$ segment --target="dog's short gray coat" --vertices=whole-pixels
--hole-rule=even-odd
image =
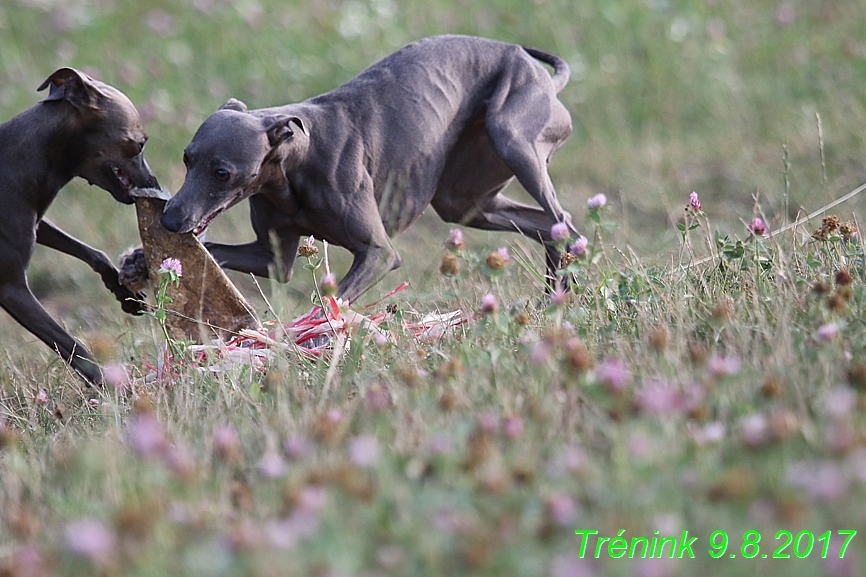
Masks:
[[[0,288],[0,306],[21,324],[57,352],[91,383],[102,382],[102,373],[91,354],[52,318],[30,291],[26,271],[37,243],[81,259],[100,275],[104,284],[118,299],[127,313],[142,313],[141,295],[133,293],[119,282],[118,271],[106,255],[64,232],[43,217],[61,188],[77,176],[110,192],[115,199],[126,204],[132,203],[130,187],[154,187],[159,185],[147,164],[142,153],[146,138],[138,112],[126,96],[116,89],[72,68],[61,68],[54,72],[38,90],[49,88],[48,96],[39,103],[0,125]]]
[[[301,103],[249,111],[243,103],[232,99],[204,121],[185,150],[187,176],[179,192],[167,203],[161,222],[172,232],[202,231],[214,216],[248,197],[256,241],[239,245],[205,243],[224,267],[265,276],[273,265],[283,281],[289,278],[301,235],[313,235],[350,250],[354,256],[352,267],[339,284],[339,294],[352,301],[401,262],[389,238],[412,224],[429,204],[446,221],[483,229],[516,231],[541,242],[551,241],[551,226],[562,221],[576,235],[570,216],[558,201],[545,165],[572,131],[570,114],[556,96],[568,80],[569,68],[563,60],[546,52],[488,39],[447,35],[417,41],[384,58],[339,88]],[[539,206],[521,205],[499,193],[515,177]],[[546,243],[548,266],[551,271],[559,265],[559,251]],[[552,76],[541,62],[553,66]]]

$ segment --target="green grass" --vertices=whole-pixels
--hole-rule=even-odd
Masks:
[[[599,224],[588,219],[580,230],[591,240],[591,257],[574,266],[579,285],[567,304],[551,308],[532,271],[541,261],[539,248],[515,236],[467,231],[456,279],[438,273],[447,226],[429,214],[396,241],[405,263],[365,297],[368,302],[407,279],[412,285],[385,302],[409,320],[432,311],[477,311],[485,293],[497,295],[499,311],[473,320],[442,340],[419,341],[397,331],[393,344],[380,347],[358,335],[339,363],[303,363],[293,355],[278,358],[265,374],[240,368],[212,375],[183,362],[170,380],[139,382],[130,390],[86,390],[50,350],[4,315],[0,315],[0,575],[39,575],[19,565],[30,551],[56,575],[743,575],[857,575],[866,567],[866,534],[854,536],[841,567],[820,559],[820,543],[806,559],[767,559],[742,559],[743,532],[761,531],[761,554],[774,555],[777,531],[833,533],[829,556],[838,555],[839,531],[863,526],[866,335],[862,244],[810,239],[816,221],[774,238],[751,239],[744,224],[762,214],[774,229],[863,183],[866,70],[866,8],[854,2],[512,2],[323,2],[271,1],[172,3],[11,2],[0,5],[0,119],[7,119],[37,101],[36,87],[59,65],[82,67],[127,93],[146,117],[148,161],[164,186],[176,191],[183,179],[181,152],[201,120],[231,96],[257,108],[298,100],[329,90],[411,39],[442,32],[478,34],[550,49],[570,60],[573,79],[560,95],[574,118],[575,133],[549,166],[562,202],[582,223],[588,197],[603,191],[611,201]],[[49,309],[104,360],[122,360],[138,378],[155,362],[163,341],[152,319],[125,317],[91,272],[76,262],[38,247],[29,271],[32,286]],[[114,255],[136,242],[134,212],[76,181],[61,193],[48,215],[64,229]],[[579,564],[577,529],[630,536],[690,532],[697,559],[654,564],[607,558]],[[287,321],[309,309],[312,280],[299,266],[292,284],[262,286],[279,319]],[[244,207],[215,221],[211,238],[238,241],[252,237]],[[698,190],[706,215],[684,240],[677,228],[690,191]],[[499,277],[480,266],[489,250],[509,244],[513,257]],[[604,385],[604,369],[614,357],[626,371],[621,391]],[[708,556],[710,534],[725,530],[731,543],[720,560]],[[271,316],[250,279],[233,276],[267,319]],[[864,202],[859,196],[832,212],[856,221]],[[149,449],[139,444],[152,424],[163,440]],[[838,269],[851,271],[849,289],[835,286]],[[345,253],[333,251],[338,272],[349,266]],[[372,438],[378,450],[375,459],[363,448]],[[688,267],[712,251],[712,261]]]

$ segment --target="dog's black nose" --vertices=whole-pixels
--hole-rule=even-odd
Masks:
[[[184,223],[184,219],[176,214],[172,211],[164,211],[160,219],[161,225],[167,230],[171,232],[181,232]]]

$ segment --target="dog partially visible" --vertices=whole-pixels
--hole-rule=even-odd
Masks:
[[[77,176],[108,191],[119,202],[131,205],[130,187],[155,187],[159,184],[144,159],[143,150],[147,138],[137,109],[123,93],[72,68],[60,68],[39,87],[39,91],[49,88],[48,96],[32,107],[0,125],[0,237],[0,304],[13,318],[56,351],[89,383],[97,384],[103,381],[102,372],[90,352],[69,334],[49,315],[30,290],[26,273],[36,243],[55,249],[84,261],[101,276],[103,283],[121,303],[124,311],[133,314],[142,313],[142,295],[134,293],[118,282],[118,270],[104,253],[67,234],[43,217],[61,188]]]
[[[409,227],[429,205],[446,221],[481,229],[519,232],[544,245],[550,281],[557,284],[561,253],[552,242],[551,227],[562,222],[574,239],[578,236],[568,212],[559,204],[546,165],[572,131],[570,114],[556,96],[569,79],[569,67],[563,59],[542,51],[488,39],[460,36],[439,36],[415,42],[386,57],[338,89],[297,104],[250,111],[238,100],[230,100],[204,121],[185,150],[186,178],[178,193],[166,204],[161,222],[170,231],[199,233],[221,212],[248,198],[255,241],[236,245],[204,243],[223,267],[264,276],[274,267],[283,282],[289,279],[301,236],[312,235],[350,250],[354,256],[352,267],[338,285],[339,295],[352,302],[401,262],[389,238]],[[538,205],[532,206],[509,200],[501,192],[515,177]],[[140,251],[120,267],[139,272]],[[542,64],[552,67],[552,76]]]

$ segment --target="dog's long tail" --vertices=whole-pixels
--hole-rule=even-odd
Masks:
[[[570,69],[566,61],[556,55],[540,50],[529,47],[523,46],[523,49],[532,57],[553,67],[554,70],[552,78],[555,90],[558,93],[565,86],[569,79],[570,73]]]

